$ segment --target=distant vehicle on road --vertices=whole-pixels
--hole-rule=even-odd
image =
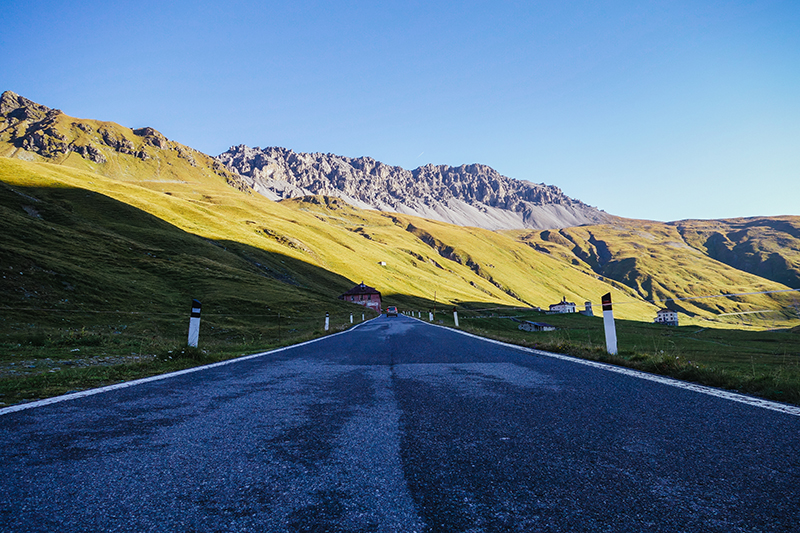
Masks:
[[[387,317],[393,316],[396,317],[398,316],[398,311],[396,306],[388,306],[386,310],[386,313]]]

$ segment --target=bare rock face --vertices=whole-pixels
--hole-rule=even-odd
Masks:
[[[490,229],[551,229],[603,222],[611,218],[606,213],[567,196],[557,187],[512,179],[501,175],[491,167],[475,164],[453,167],[441,165],[426,165],[413,170],[387,165],[368,157],[353,158],[321,153],[308,154],[277,147],[255,148],[239,145],[218,156],[218,160],[250,181],[251,188],[274,200],[310,195],[337,196],[358,207],[409,214],[465,226],[475,226]]]
[[[106,147],[122,154],[130,154],[145,160],[149,158],[146,152],[136,150],[134,144],[123,136],[102,126],[96,131],[99,144],[78,140],[73,136],[64,133],[71,127],[88,134],[96,133],[91,125],[84,122],[74,121],[65,125],[65,116],[59,109],[52,109],[24,98],[10,91],[5,91],[0,98],[0,122],[4,126],[1,140],[7,141],[24,150],[35,153],[47,158],[57,158],[74,151],[86,159],[101,164],[106,163],[107,159],[100,148]]]
[[[31,101],[10,91],[5,91],[0,97],[0,115],[6,116],[11,120],[15,122],[26,121],[40,121],[52,110],[49,108]]]

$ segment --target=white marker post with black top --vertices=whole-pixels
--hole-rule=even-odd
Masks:
[[[200,321],[201,302],[196,299],[192,299],[192,304],[188,337],[188,346],[193,347],[197,347],[198,345]]]
[[[612,355],[617,355],[617,338],[611,300],[611,294],[609,293],[602,296],[602,302],[604,326],[607,348],[607,352]]]

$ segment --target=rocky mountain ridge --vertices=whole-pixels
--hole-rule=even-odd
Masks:
[[[299,153],[283,148],[250,148],[241,144],[215,158],[171,140],[151,127],[132,129],[110,122],[75,118],[6,90],[0,97],[0,155],[33,161],[46,161],[99,173],[128,181],[154,182],[219,179],[240,190],[254,190],[273,200],[315,195],[336,196],[359,208],[414,215],[455,224],[490,229],[552,229],[607,222],[614,218],[600,210],[568,197],[558,187],[507,178],[486,165],[474,164],[457,167],[428,165],[411,170],[385,164],[368,157],[350,158],[331,154]]]
[[[351,158],[332,154],[302,153],[280,147],[254,148],[239,144],[216,158],[229,169],[245,177],[254,190],[275,201],[310,195],[337,196],[358,207],[413,215],[463,226],[474,226],[492,230],[524,228],[533,229],[551,229],[606,222],[613,217],[604,212],[565,195],[558,187],[507,178],[486,165],[473,164],[456,167],[430,164],[411,170],[385,164],[368,157]]]

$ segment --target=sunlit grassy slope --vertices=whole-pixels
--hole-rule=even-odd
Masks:
[[[736,269],[690,245],[675,225],[632,221],[618,224],[536,232],[498,232],[450,225],[415,217],[357,209],[336,198],[310,197],[277,203],[231,187],[223,177],[201,175],[168,182],[132,181],[55,165],[1,158],[0,177],[4,183],[5,232],[9,235],[2,246],[4,256],[12,252],[49,271],[47,253],[31,256],[37,243],[47,243],[47,249],[62,255],[64,265],[91,270],[93,241],[105,232],[123,236],[134,235],[137,243],[155,256],[192,248],[202,262],[218,253],[250,270],[254,283],[270,287],[276,302],[310,298],[315,302],[331,301],[360,280],[381,290],[385,300],[406,307],[448,306],[487,307],[498,305],[546,307],[564,297],[581,305],[589,299],[598,310],[600,295],[611,291],[619,318],[650,321],[663,302],[647,303],[642,301],[788,289],[786,285]],[[769,310],[770,325],[789,321],[795,312],[791,305],[797,293],[676,301],[668,304],[687,313],[734,325],[756,316],[729,314]],[[85,226],[80,237],[64,238],[58,225],[65,213]],[[161,260],[144,253],[131,264],[130,279]],[[220,284],[230,299],[243,292],[232,285]],[[203,297],[183,286],[180,297]],[[6,283],[10,301],[14,300],[14,285]],[[122,273],[115,283],[128,283]],[[220,270],[218,279],[232,279]],[[108,251],[107,258],[112,261],[116,252]],[[73,279],[59,280],[74,285]]]
[[[480,306],[503,304],[547,307],[565,297],[582,303],[587,300],[598,302],[601,295],[610,291],[618,301],[635,299],[632,292],[603,282],[562,262],[538,253],[502,234],[481,229],[461,227],[404,215],[358,210],[337,199],[312,197],[281,202],[303,212],[312,214],[327,227],[338,226],[346,230],[357,241],[352,245],[359,249],[359,255],[366,260],[363,266],[388,294],[414,294],[429,299],[435,293],[439,302],[445,301],[454,304]],[[624,312],[640,316],[653,314],[653,307],[638,300]]]
[[[782,216],[780,217],[761,217],[720,220],[689,220],[672,223],[687,243],[694,248],[727,265],[796,288],[800,288],[800,216]]]
[[[231,188],[224,180],[198,182],[161,183],[156,191],[149,182],[134,183],[56,165],[1,158],[4,235],[2,268],[12,272],[21,261],[43,271],[57,272],[54,285],[83,286],[100,264],[116,265],[92,290],[109,298],[105,285],[128,288],[122,292],[128,302],[138,299],[135,283],[142,272],[154,272],[180,254],[209,268],[209,276],[218,279],[231,300],[246,299],[253,283],[272,288],[277,301],[291,301],[302,295],[315,301],[333,301],[353,283],[363,281],[380,289],[387,301],[407,306],[444,305],[486,306],[497,305],[549,305],[564,296],[577,301],[595,300],[610,289],[618,300],[634,300],[632,291],[612,287],[583,272],[498,233],[431,222],[413,217],[358,210],[336,199],[322,197],[278,203]],[[173,305],[183,305],[187,296],[203,298],[202,289],[189,290],[192,277],[170,281],[175,298]],[[16,289],[17,279],[5,278],[4,291],[18,306],[38,299],[28,290],[27,296]],[[654,308],[640,302],[620,311],[627,316],[647,317]],[[231,284],[233,263],[253,276],[241,288]],[[153,290],[140,298],[153,300]],[[90,298],[93,306],[104,303]],[[128,238],[137,246],[125,246]],[[214,282],[205,280],[209,291]],[[128,256],[135,250],[135,262]]]
[[[113,122],[74,118],[58,111],[32,104],[24,109],[24,116],[18,117],[13,113],[6,116],[0,114],[0,156],[11,157],[30,161],[55,163],[61,166],[93,172],[122,181],[138,183],[160,191],[160,184],[190,183],[195,186],[213,186],[221,181],[243,190],[247,187],[239,176],[229,171],[212,157],[169,139],[153,128],[130,129]]]
[[[799,252],[800,217],[783,217],[779,219],[752,219],[748,221],[684,221],[670,224],[622,219],[614,224],[530,232],[506,232],[511,236],[541,252],[572,264],[579,269],[625,284],[642,297],[691,315],[714,318],[718,321],[734,324],[761,319],[763,324],[785,325],[798,318],[795,304],[800,297],[799,292],[782,292],[721,298],[710,296],[767,291],[786,291],[797,288],[796,272],[800,269]],[[731,243],[726,234],[734,238],[742,235],[736,225],[748,225],[752,228],[770,225],[779,226],[770,233],[763,232],[747,243],[739,242],[739,249],[723,253],[720,246],[710,252],[708,243],[716,240]],[[770,247],[782,246],[781,255]],[[745,255],[744,247],[750,247],[750,256]],[[780,262],[781,268],[774,268]]]
[[[69,223],[122,235],[135,234],[141,247],[156,246],[148,241],[150,235],[169,234],[170,245],[158,245],[166,253],[172,246],[189,251],[196,239],[221,251],[224,260],[246,265],[274,286],[272,291],[300,291],[307,297],[331,299],[361,280],[379,289],[388,301],[404,307],[459,306],[476,308],[497,305],[549,306],[564,297],[582,306],[588,299],[598,308],[600,296],[611,291],[617,317],[651,322],[657,308],[665,305],[683,312],[683,324],[700,317],[731,326],[760,320],[759,327],[778,327],[797,324],[796,292],[715,298],[722,294],[788,290],[800,284],[800,217],[661,223],[620,219],[616,223],[559,230],[497,232],[449,225],[409,216],[356,209],[339,200],[317,196],[274,203],[251,191],[242,177],[223,168],[215,159],[168,139],[152,128],[130,129],[115,123],[74,118],[6,92],[2,96],[3,113],[0,117],[0,154],[16,159],[2,159],[0,178],[19,192],[8,195],[9,216],[3,229],[17,237],[16,253],[29,254],[35,242],[51,242],[50,247],[79,263],[74,240],[35,237],[30,233],[47,224],[59,230],[53,218],[62,203],[75,213]],[[114,204],[74,192],[59,196],[44,191],[91,191],[119,204],[121,208],[99,208]],[[150,224],[167,225],[168,230],[151,231]],[[90,248],[100,248],[88,237],[81,239]],[[137,222],[139,215],[149,215],[147,223]]]

